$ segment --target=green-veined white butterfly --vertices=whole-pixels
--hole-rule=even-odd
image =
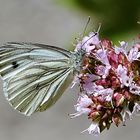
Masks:
[[[13,42],[2,45],[0,48],[0,74],[2,78],[3,82],[3,86],[4,94],[6,98],[13,107],[20,112],[28,116],[29,116],[35,112],[39,111],[43,111],[45,110],[56,102],[71,82],[77,70],[80,65],[83,53],[84,52],[79,52],[75,53],[56,47],[41,44],[23,43],[18,43]]]
[[[56,102],[61,96],[65,90],[71,83],[76,73],[80,72],[82,61],[86,51],[83,47],[87,41],[98,34],[100,28],[100,24],[97,32],[82,44],[81,49],[74,52],[71,52],[64,49],[52,46],[42,44],[32,43],[26,43],[10,42],[5,44],[0,47],[0,75],[3,81],[3,88],[4,94],[9,103],[17,110],[23,114],[29,116],[35,112],[44,111],[51,106],[56,103]],[[91,18],[89,17],[86,25],[83,32],[82,37],[83,38],[88,24]]]

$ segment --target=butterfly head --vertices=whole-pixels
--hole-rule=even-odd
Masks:
[[[80,72],[82,68],[82,66],[86,58],[87,55],[88,57],[91,53],[91,51],[95,49],[99,44],[100,43],[99,36],[98,32],[92,32],[90,33],[88,34],[90,35],[83,37],[83,39],[79,41],[78,40],[74,53],[73,51],[73,55],[72,57],[74,65],[73,65],[76,71]]]

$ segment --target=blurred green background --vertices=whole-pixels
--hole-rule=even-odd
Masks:
[[[91,22],[88,31],[98,28],[98,23],[102,23],[102,27],[100,31],[101,36],[108,37],[114,40],[120,40],[131,39],[136,36],[140,31],[140,25],[137,24],[137,21],[140,21],[140,0],[127,1],[99,0],[64,0],[0,0],[0,42],[3,43],[8,41],[29,42],[34,42],[48,44],[61,47],[67,49],[72,49],[72,43],[74,42],[74,38],[80,36],[78,34],[82,32],[87,20],[88,16],[91,16]],[[76,87],[67,89],[62,97],[53,107],[46,111],[42,113],[37,113],[30,117],[26,117],[13,110],[7,102],[3,96],[2,92],[2,81],[0,81],[0,139],[3,140],[92,140],[96,139],[103,140],[139,140],[140,136],[140,117],[135,117],[132,121],[128,121],[126,128],[120,125],[118,129],[113,125],[109,131],[105,130],[98,138],[91,136],[86,133],[82,134],[80,132],[89,127],[90,123],[85,115],[74,119],[70,119],[68,115],[70,113],[75,113],[73,105],[77,103],[76,102],[78,94],[78,88]]]
[[[121,38],[128,39],[133,36],[134,36],[139,33],[140,33],[140,26],[138,23],[139,20],[140,22],[140,0],[57,0],[60,1],[67,6],[72,8],[80,12],[85,15],[85,12],[88,16],[89,15],[93,18],[90,18],[94,21],[93,26],[95,23],[96,27],[98,23],[102,23],[102,27],[100,32],[101,34],[101,36],[105,36],[112,39],[112,40],[116,41],[116,40]]]

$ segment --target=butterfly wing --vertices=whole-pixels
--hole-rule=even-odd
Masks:
[[[45,110],[56,102],[71,82],[73,78],[73,72],[72,55],[69,51],[59,48],[51,46],[39,44],[23,43],[8,43],[0,47],[0,74],[2,78],[3,82],[3,86],[4,94],[6,98],[13,107],[20,112],[28,116],[35,112],[39,111],[43,111]]]

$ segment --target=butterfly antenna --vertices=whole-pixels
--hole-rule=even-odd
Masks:
[[[90,16],[89,16],[85,26],[82,34],[82,39],[85,35],[86,31],[91,19]]]
[[[99,23],[99,26],[96,32],[94,32],[94,34],[87,40],[81,45],[81,49],[84,50],[83,47],[88,41],[99,33],[101,27],[101,23]],[[89,16],[87,23],[83,32],[83,35],[81,36],[84,36],[85,32],[90,21],[90,17]]]
[[[97,30],[88,40],[87,40],[82,44],[81,49],[88,41],[99,33],[101,27],[101,23],[100,22]],[[86,28],[87,26],[89,24],[86,24]],[[89,19],[88,21],[90,21]],[[88,22],[87,21],[87,23],[88,23]]]
[[[83,31],[84,32],[79,34],[79,38],[75,38],[75,39],[77,42],[85,36],[85,33],[91,19],[90,16],[89,16],[85,26]],[[73,44],[73,43],[72,42],[72,44]],[[75,47],[75,44],[74,45]]]
[[[99,23],[98,28],[96,32],[98,34],[101,28],[101,23]]]
[[[82,44],[81,48],[92,38],[97,35],[97,32],[95,32],[91,37]]]

